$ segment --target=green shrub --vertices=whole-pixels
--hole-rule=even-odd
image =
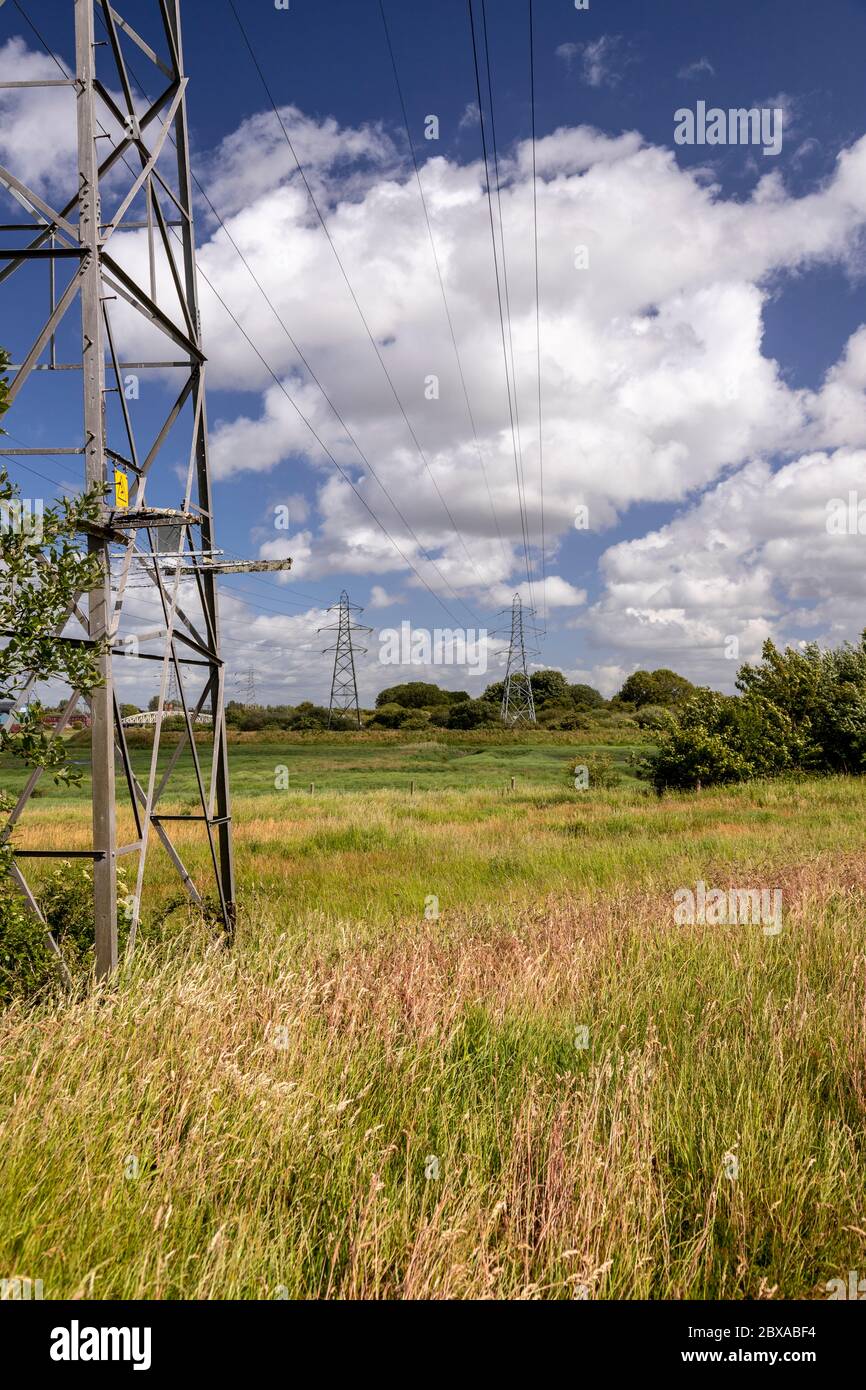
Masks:
[[[673,712],[667,707],[656,705],[644,705],[637,710],[633,718],[639,728],[654,731],[669,731],[676,722]]]
[[[619,785],[620,776],[613,758],[608,753],[592,753],[588,752],[570,761],[569,772],[572,780],[585,778],[588,784],[586,790],[595,790],[612,788]]]
[[[702,690],[686,702],[667,733],[663,735],[657,753],[646,761],[643,772],[653,783],[657,791],[732,783],[758,776],[773,776],[810,764],[809,739],[787,713],[759,694],[753,693],[741,697],[727,696],[711,690]]]
[[[500,715],[497,707],[482,697],[476,700],[470,699],[451,706],[447,722],[447,728],[469,730],[494,726],[500,723]]]
[[[44,988],[56,975],[56,965],[52,965],[42,925],[27,908],[21,895],[16,891],[8,877],[4,876],[0,884],[0,1003],[5,1004],[15,997],[31,997]]]
[[[57,961],[47,942],[45,927],[28,908],[8,877],[4,875],[0,881],[0,1003],[16,997],[31,998],[53,987],[60,979]],[[59,947],[65,964],[73,978],[82,977],[92,968],[94,952],[93,886],[91,868],[77,861],[63,861],[52,869],[47,878],[39,884],[37,896],[48,927]],[[118,873],[118,933],[121,949],[125,944],[128,935],[127,888],[123,875]]]

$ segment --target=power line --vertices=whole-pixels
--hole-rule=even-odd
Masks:
[[[195,174],[191,172],[193,181],[276,318],[291,345],[336,417],[369,473],[385,495],[396,514],[418,546],[420,551],[435,570],[447,588],[477,623],[478,618],[453,587],[423,544],[386,486],[381,480],[335,404],[327,392],[279,313],[208,195]],[[260,352],[205,272],[197,264],[197,271],[230,317],[323,450],[335,465],[400,555],[455,622],[456,618],[411,563],[344,472],[286,388]],[[127,65],[130,73],[146,100],[150,99],[131,67]]]
[[[546,632],[547,614],[545,513],[544,494],[543,429],[541,355],[538,222],[537,203],[536,110],[533,0],[528,0],[530,76],[531,133],[532,155],[533,215],[536,313],[537,400],[539,457],[542,584],[542,620]]]
[[[308,429],[319,446],[351,488],[360,502],[406,564],[454,622],[458,622],[457,617],[421,574],[374,512],[302,411],[215,287],[197,262],[196,272],[203,279],[286,398]],[[388,497],[403,522],[425,556],[450,590],[469,612],[475,622],[479,620],[456,592],[425,549],[377,476],[369,462],[365,460],[371,474]],[[53,52],[39,31],[23,10],[18,0],[12,1],[45,50],[66,78],[71,75]],[[148,101],[145,90],[132,71],[128,68],[140,90]],[[111,135],[98,123],[101,132],[114,144]],[[125,156],[121,156],[123,163],[130,168]]]
[[[220,215],[211,200],[194,173],[193,181],[268,305],[297,355],[337,419],[361,460],[420,549],[458,601],[463,602],[423,545],[386,486],[379,477],[338,408],[326,390],[302,349],[293,336]],[[224,301],[201,269],[199,272],[216,295],[223,307],[227,309]],[[473,617],[472,610],[464,605]]]
[[[527,578],[531,593],[531,572],[525,511],[522,493],[518,446],[508,364],[508,355],[506,342],[505,321],[498,261],[492,199],[490,170],[484,117],[478,52],[472,0],[468,0],[468,5],[483,154],[497,296],[506,384],[523,543]]]
[[[383,0],[379,0],[379,6],[408,141],[437,275],[459,375],[476,449],[484,480],[493,518],[505,558],[510,566],[511,560],[506,548],[495,506],[477,430],[446,292],[426,199],[421,180],[419,166],[401,83],[386,16]]]
[[[519,411],[518,392],[512,330],[512,321],[502,206],[495,122],[492,76],[486,14],[486,0],[481,0],[484,43],[491,128],[491,136],[498,211],[506,314],[516,430],[517,451],[519,462],[519,489],[522,488],[523,512],[527,537],[529,533],[529,523]],[[530,600],[532,604],[532,579],[528,574]]]
[[[409,559],[367,502],[282,382],[199,265],[198,271],[254,352],[314,438],[323,452],[331,461],[352,489],[356,496],[404,561],[453,620],[457,622],[457,618]],[[464,602],[456,592],[428,554],[379,479],[371,466],[369,471],[389,497],[396,511],[430,563],[439,573],[446,585],[460,602]],[[464,603],[473,618],[472,610]]]
[[[421,460],[428,473],[454,531],[463,546],[470,563],[483,582],[483,578],[477,568],[455,519],[443,495],[409,418],[344,265],[307,177],[298,157],[272,93],[233,0],[228,0],[247,48],[301,177],[315,212],[339,267],[353,302],[405,423]],[[461,598],[475,621],[479,621]]]

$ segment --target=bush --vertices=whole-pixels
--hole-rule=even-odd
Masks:
[[[533,695],[536,706],[548,704],[557,705],[569,702],[569,687],[564,675],[560,671],[552,669],[545,669],[531,674],[530,679]]]
[[[606,704],[604,698],[598,690],[586,684],[572,684],[567,687],[573,703],[577,709],[600,709]]]
[[[497,707],[481,697],[478,701],[470,699],[453,705],[449,711],[446,728],[458,730],[468,730],[494,726],[500,723],[500,716]]]
[[[644,705],[637,710],[634,716],[634,721],[639,728],[654,731],[669,731],[675,723],[675,717],[672,711],[665,707],[657,705]]]
[[[612,788],[618,786],[620,781],[619,773],[611,755],[604,753],[586,753],[569,762],[570,775],[573,780],[585,774],[588,783],[587,790]]]
[[[774,776],[791,771],[861,774],[866,770],[866,633],[858,644],[822,651],[816,644],[779,651],[772,642],[765,642],[760,663],[743,665],[736,679],[739,696],[726,696],[707,690],[696,692],[679,710],[673,727],[662,739],[658,753],[645,764],[644,771],[659,791],[739,781],[756,776]]]
[[[29,997],[39,992],[56,974],[56,967],[51,964],[43,927],[36,917],[27,909],[21,896],[5,875],[0,885],[0,1003],[7,1004],[13,998],[19,996]]]
[[[429,708],[442,705],[448,705],[451,701],[451,695],[434,684],[416,681],[401,684],[381,690],[375,699],[377,708],[394,705],[407,709]]]
[[[44,926],[28,908],[5,874],[0,881],[0,1001],[7,1003],[14,997],[31,998],[56,985],[60,977],[56,958],[48,945]],[[94,952],[94,926],[92,870],[79,862],[61,861],[40,886],[39,900],[47,925],[59,947],[65,964],[73,978],[87,973],[92,968]],[[125,945],[129,924],[125,903],[127,888],[122,874],[118,874],[118,933],[121,946]]]
[[[323,730],[328,728],[329,712],[327,708],[315,705],[310,702],[302,702],[295,709],[288,719],[286,726],[289,730]]]
[[[390,729],[397,729],[403,727],[404,720],[408,717],[407,710],[398,704],[392,703],[378,707],[370,722],[371,727]]]
[[[429,712],[422,710],[417,710],[406,715],[400,727],[405,730],[420,730],[429,728],[430,724],[430,717]]]
[[[552,730],[584,730],[590,728],[592,722],[586,713],[582,713],[570,705],[546,705],[538,714],[538,721],[540,726]]]
[[[758,694],[735,697],[704,689],[686,703],[670,729],[662,738],[658,752],[646,761],[644,772],[652,781],[657,791],[668,789],[689,789],[741,781],[757,776],[772,776],[803,766],[808,759],[808,743],[789,715]]]
[[[626,679],[616,698],[619,702],[631,705],[635,708],[650,704],[665,706],[681,706],[694,692],[696,687],[685,678],[666,668],[660,668],[650,672],[638,670]]]
[[[571,713],[567,713],[553,722],[544,724],[546,728],[556,731],[575,731],[579,732],[590,730],[593,726],[593,719],[587,714],[576,711]]]

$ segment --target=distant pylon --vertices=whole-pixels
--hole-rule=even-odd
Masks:
[[[180,703],[180,699],[178,687],[177,676],[173,663],[169,668],[169,680],[167,693],[165,703],[166,707],[170,707],[172,710],[177,708]]]
[[[242,672],[235,672],[234,677],[238,684],[245,681],[245,699],[241,702],[250,708],[257,704],[256,695],[256,673],[255,668],[251,667]]]
[[[361,717],[359,708],[352,636],[353,632],[372,632],[371,628],[352,622],[352,612],[360,613],[364,610],[359,606],[350,603],[346,590],[341,593],[339,604],[329,607],[328,612],[339,611],[338,623],[324,627],[318,631],[337,631],[337,639],[334,647],[324,649],[325,653],[334,652],[335,657],[329,706],[329,728],[335,712],[345,713],[354,710],[357,726],[361,728]],[[360,653],[366,652],[367,648],[357,648]]]
[[[511,635],[501,709],[501,716],[504,723],[513,725],[525,722],[536,722],[534,700],[527,662],[522,601],[519,594],[514,595],[511,613]]]

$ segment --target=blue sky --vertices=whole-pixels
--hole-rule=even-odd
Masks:
[[[671,665],[698,680],[730,689],[737,661],[757,654],[764,636],[783,641],[854,638],[864,625],[858,537],[827,536],[827,502],[863,485],[863,231],[866,226],[866,124],[860,59],[866,52],[866,6],[839,0],[703,5],[535,1],[540,275],[548,602],[542,600],[532,238],[527,0],[489,0],[487,16],[514,341],[533,592],[544,637],[538,660],[611,692],[635,666]],[[529,602],[465,0],[385,5],[480,444],[471,435],[376,0],[293,0],[287,12],[261,0],[238,9],[442,496],[434,490],[293,167],[281,132],[227,2],[186,0],[184,30],[194,170],[415,534],[407,532],[292,353],[284,333],[203,205],[199,210],[200,264],[386,525],[462,624],[491,629],[518,585]],[[393,679],[428,678],[477,692],[499,673],[491,650],[489,671],[381,667],[378,632],[407,620],[421,627],[456,626],[361,509],[205,288],[202,295],[219,541],[232,554],[294,557],[291,577],[233,578],[225,587],[226,641],[231,669],[257,668],[260,699],[324,699],[330,677],[316,630],[344,587],[375,629],[361,664],[365,697]],[[60,202],[74,125],[69,104],[0,98],[0,161]],[[781,154],[743,145],[674,145],[675,111],[702,101],[708,108],[757,107],[783,111]],[[33,377],[6,425],[17,441],[58,445],[75,439],[79,385],[72,373]],[[32,334],[45,301],[13,284],[0,288],[0,340],[15,352]],[[0,69],[6,77],[47,60],[11,2],[0,9]],[[71,6],[31,4],[24,6],[61,59],[71,62]],[[133,408],[145,434],[170,404],[172,379],[148,377]],[[76,481],[69,463],[33,461],[45,478],[11,465],[25,495],[51,496],[47,477]],[[123,13],[146,33],[151,6],[134,0]],[[139,339],[121,316],[117,334],[131,352]],[[589,529],[576,530],[571,518],[579,505],[589,506]],[[278,506],[289,506],[289,535],[273,526]],[[482,486],[477,453],[485,458],[495,506]],[[440,400],[424,398],[429,374],[440,378]],[[424,140],[425,118],[438,117],[439,140]],[[585,244],[590,265],[578,271],[573,253]]]

